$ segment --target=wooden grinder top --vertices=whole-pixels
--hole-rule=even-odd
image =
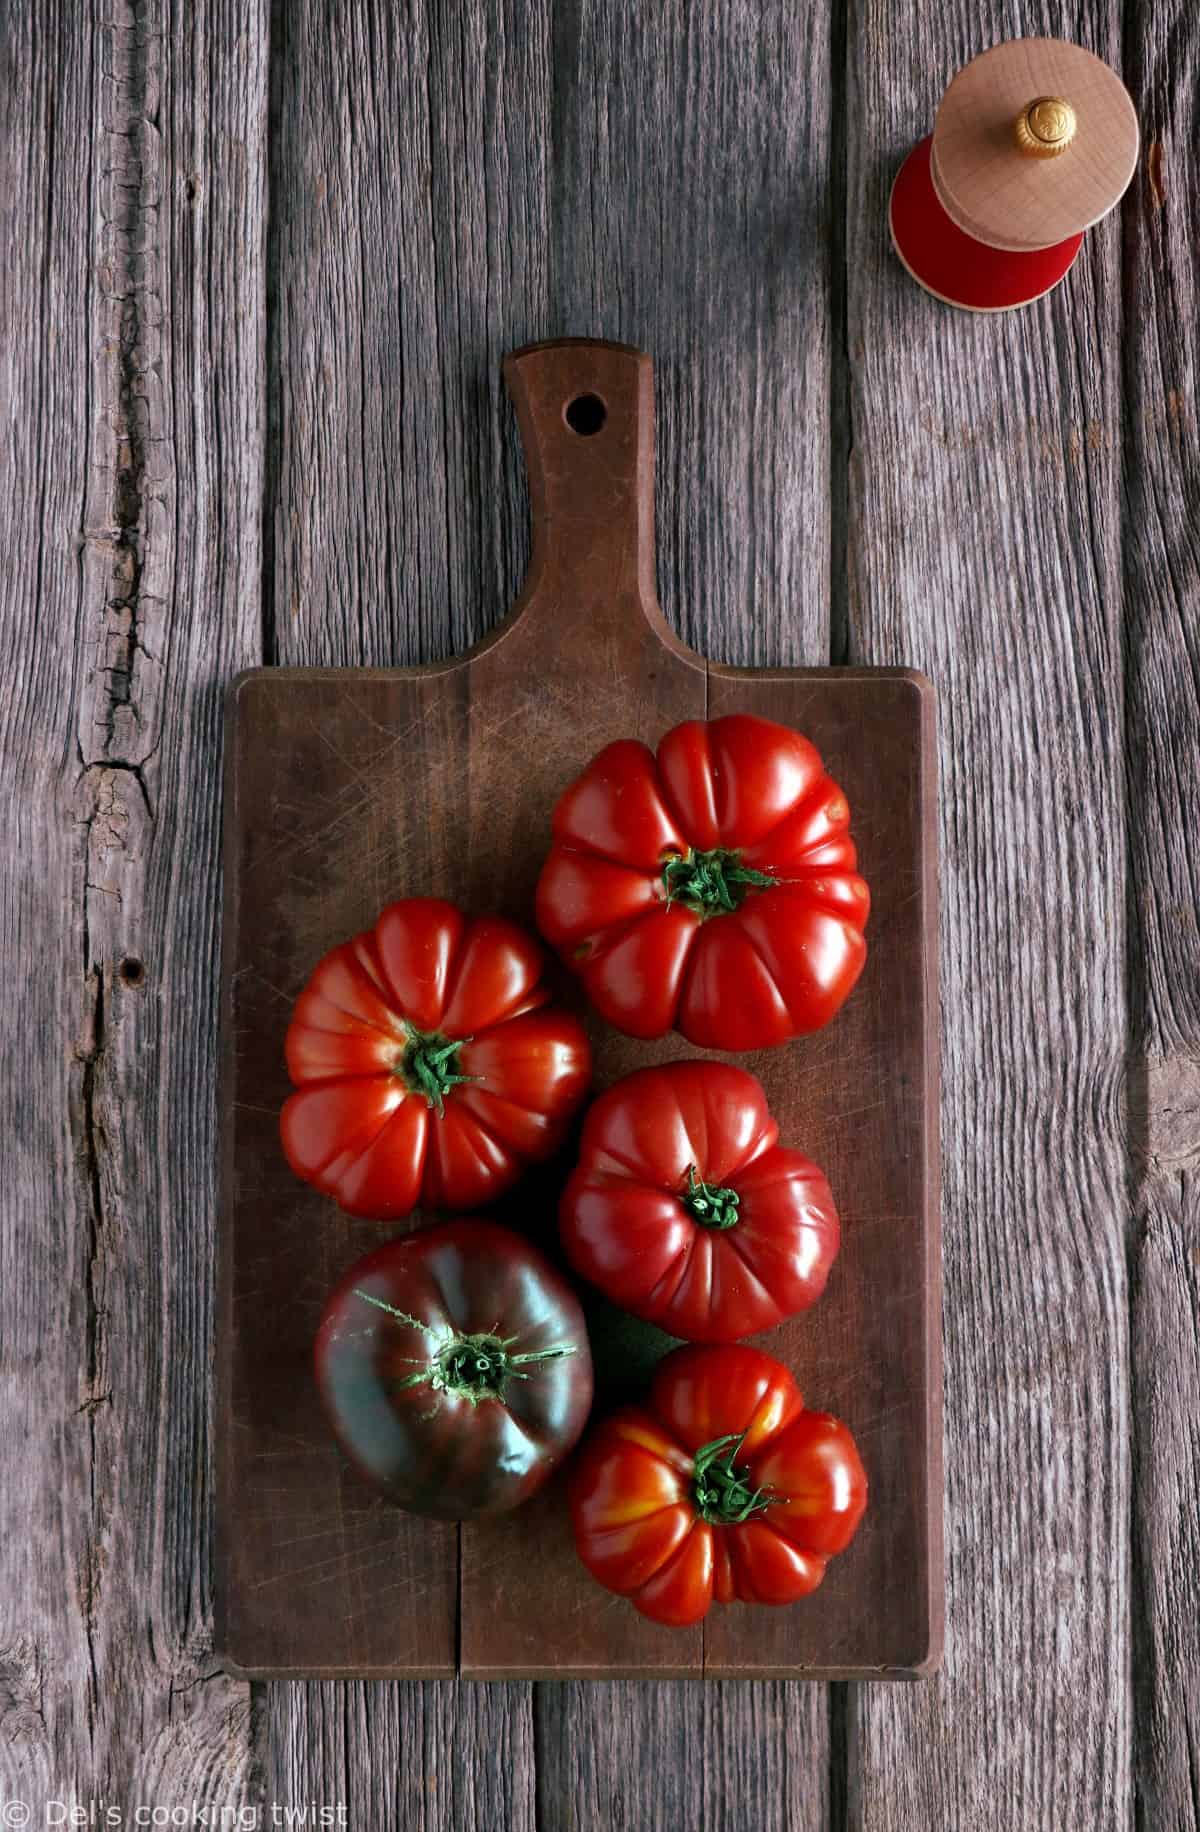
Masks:
[[[1093,225],[1116,204],[1132,177],[1138,155],[1138,124],[1131,98],[1118,77],[1102,60],[1080,46],[1057,39],[1029,38],[1003,43],[977,57],[954,77],[941,103],[933,134],[931,176],[941,204],[958,227],[977,240],[1000,249],[1023,252],[1055,245]]]

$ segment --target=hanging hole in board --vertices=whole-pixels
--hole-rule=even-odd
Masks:
[[[564,417],[567,425],[580,437],[590,437],[598,433],[605,424],[607,413],[606,405],[600,397],[592,393],[585,393],[573,398],[564,408]]]
[[[144,983],[145,971],[142,961],[136,957],[128,956],[121,960],[118,969],[118,975],[123,984],[130,988],[138,988]]]

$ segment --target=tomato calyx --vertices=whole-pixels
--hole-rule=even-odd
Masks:
[[[750,1489],[747,1470],[736,1467],[734,1459],[746,1436],[745,1431],[718,1438],[700,1447],[694,1455],[692,1495],[698,1514],[710,1524],[723,1525],[738,1524],[765,1510],[778,1498],[766,1489]]]
[[[427,1385],[433,1392],[454,1394],[476,1404],[485,1399],[502,1400],[507,1384],[513,1379],[529,1379],[528,1365],[560,1359],[577,1353],[575,1343],[554,1344],[541,1350],[512,1353],[512,1346],[518,1337],[501,1338],[490,1332],[467,1334],[440,1330],[358,1287],[354,1295],[409,1327],[435,1339],[440,1345],[429,1364],[390,1383],[399,1391]]]
[[[769,887],[778,881],[772,876],[742,865],[740,852],[723,848],[669,855],[663,863],[662,876],[667,892],[667,904],[682,903],[695,910],[703,917],[734,912],[739,908],[749,890]]]
[[[452,1394],[467,1400],[473,1405],[485,1400],[502,1400],[510,1380],[530,1378],[526,1365],[560,1359],[577,1353],[575,1344],[555,1344],[543,1350],[513,1354],[512,1347],[515,1337],[503,1339],[489,1333],[469,1335],[452,1334],[442,1345],[430,1366],[394,1383],[402,1390],[427,1384],[433,1392]]]
[[[477,1081],[481,1078],[460,1073],[458,1051],[472,1038],[450,1039],[436,1032],[426,1034],[410,1027],[406,1045],[396,1065],[396,1072],[411,1092],[423,1096],[430,1108],[440,1116],[444,1113],[445,1096],[456,1086]]]
[[[688,1169],[686,1187],[680,1199],[686,1211],[699,1225],[719,1231],[727,1230],[735,1226],[739,1219],[738,1209],[740,1201],[738,1192],[728,1187],[711,1185],[698,1178],[697,1166],[693,1164]]]

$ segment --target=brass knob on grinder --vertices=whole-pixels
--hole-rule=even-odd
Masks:
[[[1039,97],[1029,103],[1017,118],[1015,125],[1016,145],[1025,156],[1044,159],[1057,158],[1069,148],[1076,135],[1077,117],[1070,103],[1058,97]]]

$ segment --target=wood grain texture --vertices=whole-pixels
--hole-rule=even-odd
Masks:
[[[9,566],[1,590],[7,678],[0,713],[13,863],[3,891],[5,951],[21,966],[5,1009],[4,1135],[15,1153],[4,1181],[2,1438],[17,1461],[2,1485],[0,1798],[22,1798],[41,1824],[45,1799],[238,1803],[252,1785],[256,1757],[246,1691],[217,1672],[211,1651],[208,1376],[211,1363],[217,836],[221,684],[257,652],[267,36],[261,7],[213,3],[191,7],[46,5],[10,13],[6,21],[3,165],[6,485],[0,503]]]
[[[1133,1400],[1135,1777],[1137,1807],[1144,1827],[1193,1832],[1200,1826],[1200,1537],[1196,1501],[1200,1485],[1200,883],[1195,840],[1200,828],[1200,438],[1197,425],[1200,348],[1196,320],[1196,250],[1200,242],[1200,160],[1194,111],[1200,78],[1200,47],[1191,14],[1173,6],[1135,11],[1126,43],[1128,74],[1140,99],[1147,165],[1127,205],[1125,321],[1138,331],[1125,341],[1126,587],[1126,752],[1129,847],[1130,1116],[1133,1223],[1130,1247]]]
[[[793,1832],[837,1823],[828,1761],[828,1725],[817,1712],[827,1699],[827,1690],[794,1682],[716,1681],[700,1686],[681,1683],[537,1686],[535,1690],[538,1832],[577,1832],[603,1827],[615,1832],[677,1832],[678,1827],[703,1828],[705,1832]]]
[[[717,661],[771,665],[820,663],[829,653],[831,351],[835,340],[832,171],[834,138],[829,78],[833,17],[820,7],[748,6],[744,0],[671,0],[646,8],[568,2],[555,7],[549,335],[593,335],[636,344],[653,354],[657,379],[660,593],[668,619],[693,648]]]
[[[503,1828],[503,1832],[535,1832],[534,1749],[530,1686],[501,1684],[466,1690],[450,1680],[390,1684],[275,1684],[255,1689],[264,1698],[264,1740],[270,1755],[262,1783],[266,1799],[344,1807],[347,1827],[395,1826],[406,1832],[456,1832],[468,1828]]]
[[[1129,1381],[1122,1097],[1125,1007],[1120,551],[1120,305],[1116,224],[1094,231],[1068,284],[1028,311],[996,319],[963,318],[923,298],[887,251],[883,211],[893,169],[922,132],[949,72],[979,46],[978,12],[956,7],[917,17],[886,0],[860,7],[850,53],[848,296],[853,451],[849,529],[852,655],[921,665],[938,685],[941,721],[946,1341],[947,1653],[942,1675],[913,1691],[859,1690],[849,1733],[851,1822],[877,1828],[925,1825],[1123,1827],[1131,1814]],[[1057,30],[1119,64],[1119,18],[1104,8],[1079,8],[1068,21],[1028,5],[1004,19],[1006,31]]]
[[[389,665],[430,660],[465,649],[501,617],[519,587],[527,538],[527,508],[500,377],[501,353],[544,333],[548,283],[549,9],[515,0],[464,5],[366,0],[344,7],[304,1],[279,9],[274,81],[271,392],[273,417],[269,494],[271,661],[308,664]]]

